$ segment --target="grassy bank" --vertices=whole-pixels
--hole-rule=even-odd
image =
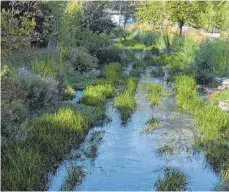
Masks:
[[[217,106],[212,104],[204,105],[203,101],[198,98],[197,91],[197,86],[193,78],[184,75],[176,77],[175,86],[177,94],[177,104],[185,111],[191,113],[195,116],[196,122],[196,128],[200,135],[200,141],[198,146],[202,148],[206,156],[207,160],[216,172],[221,175],[223,179],[227,182],[229,181],[229,155],[228,157],[229,152],[229,148],[227,144],[229,137],[229,114],[223,111]]]

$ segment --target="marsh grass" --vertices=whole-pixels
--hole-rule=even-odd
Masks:
[[[185,191],[187,188],[188,181],[187,180],[187,176],[179,170],[174,168],[166,168],[164,171],[164,175],[162,178],[161,176],[156,180],[155,185],[154,185],[157,191]]]
[[[114,85],[118,85],[120,83],[121,75],[121,69],[122,67],[120,63],[111,63],[109,64],[104,66],[103,73],[104,74],[106,78],[105,80],[111,81],[110,82]]]
[[[82,103],[87,104],[85,105],[100,106],[104,104],[106,98],[111,97],[114,93],[114,87],[111,86],[113,85],[108,84],[105,84],[101,85],[87,86],[83,93]]]
[[[71,85],[67,85],[65,89],[64,90],[64,98],[69,99],[73,99],[75,95],[75,92]]]
[[[89,120],[92,124],[93,125],[101,125],[104,121],[106,118],[105,112],[102,106],[91,106],[80,103],[78,104],[73,108],[75,109],[83,115],[89,119]]]
[[[121,115],[121,118],[123,122],[126,122],[129,118],[132,112],[135,108],[136,106],[135,96],[135,92],[137,84],[137,79],[132,77],[128,77],[125,82],[126,85],[124,89],[115,97],[114,101],[114,105],[118,110]]]
[[[75,185],[82,182],[82,179],[85,175],[84,171],[79,167],[72,167],[70,171],[69,169],[68,176],[68,177],[64,185],[61,190],[66,191],[72,191],[74,189]]]
[[[2,169],[2,177],[4,174],[3,185],[2,189],[13,190],[44,190],[48,172],[52,170],[62,160],[64,156],[72,147],[76,147],[83,139],[88,131],[89,125],[88,119],[78,112],[75,111],[70,108],[62,108],[54,114],[46,114],[29,122],[23,130],[23,142],[15,143],[7,147],[3,151],[4,155],[3,156],[2,163],[4,163],[4,167]]]
[[[158,84],[151,83],[149,86],[147,93],[147,95],[149,99],[150,106],[154,106],[158,104],[162,96],[162,85]]]
[[[152,118],[148,120],[145,127],[144,128],[144,132],[148,134],[153,132],[153,130],[154,130],[159,126],[160,122],[160,120],[156,118],[152,117]]]

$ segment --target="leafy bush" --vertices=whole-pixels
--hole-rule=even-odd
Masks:
[[[82,102],[87,105],[98,106],[102,105],[106,98],[112,96],[114,92],[114,88],[109,84],[102,84],[104,85],[87,86],[85,90],[83,91],[83,95]]]
[[[50,77],[46,77],[42,78],[38,75],[32,73],[26,69],[24,68],[20,68],[17,73],[15,79],[16,83],[17,83],[25,89],[28,93],[28,99],[30,100],[31,104],[37,104],[41,105],[49,102],[54,98],[58,91],[58,83],[54,78]]]
[[[159,177],[155,183],[155,187],[157,191],[185,191],[187,188],[187,184],[188,184],[186,175],[179,170],[174,168],[166,168],[164,173],[164,177],[163,178]]]
[[[211,42],[205,42],[201,43],[199,51],[197,51],[195,59],[196,73],[205,76],[209,74],[212,74],[221,77],[229,77],[229,48],[228,41],[218,40]]]
[[[96,55],[99,61],[99,63],[104,64],[106,63],[119,62],[121,61],[121,54],[122,50],[117,47],[113,46],[109,46],[109,47],[100,48],[97,53],[97,55]]]
[[[73,66],[75,70],[82,72],[91,70],[92,69],[97,67],[97,65],[98,61],[96,57],[89,54],[86,49],[79,47],[71,50],[70,57],[70,61]]]

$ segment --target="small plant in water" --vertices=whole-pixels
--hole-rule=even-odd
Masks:
[[[144,132],[147,133],[152,133],[153,130],[159,126],[160,120],[156,118],[152,117],[151,119],[147,121],[146,127],[144,128]]]
[[[162,177],[160,176],[156,181],[154,185],[157,191],[185,191],[187,188],[188,180],[187,182],[187,177],[184,173],[179,170],[175,168],[166,168],[164,172],[164,176]]]

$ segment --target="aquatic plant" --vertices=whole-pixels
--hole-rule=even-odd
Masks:
[[[130,116],[132,111],[135,109],[136,105],[135,97],[134,95],[136,88],[136,84],[137,82],[136,78],[130,77],[128,78],[127,78],[125,82],[126,82],[126,87],[115,97],[114,101],[114,105],[119,111],[121,115],[121,118],[123,122],[126,122]]]
[[[173,168],[166,168],[164,171],[164,176],[162,177],[160,177],[156,180],[155,185],[154,185],[157,191],[185,191],[187,188],[188,180],[187,182],[187,177],[184,173],[177,169]]]
[[[147,93],[148,99],[149,97],[149,102],[151,106],[154,106],[158,104],[162,95],[162,86],[159,84],[157,84],[151,83],[149,86]]]
[[[152,117],[152,118],[148,120],[145,127],[144,128],[144,132],[147,133],[151,133],[157,126],[158,128],[158,126],[160,122],[160,120],[156,118]]]
[[[67,85],[67,86],[64,90],[64,96],[66,99],[70,99],[74,98],[75,94],[75,92],[71,85]]]
[[[114,93],[114,88],[109,84],[105,84],[101,85],[87,86],[83,93],[82,103],[89,105],[96,106],[102,105],[106,98],[112,96]]]
[[[121,75],[121,69],[122,67],[120,63],[112,63],[105,65],[103,70],[103,74],[104,74],[106,78],[105,80],[106,80],[113,84],[114,85],[116,85],[120,83]]]

